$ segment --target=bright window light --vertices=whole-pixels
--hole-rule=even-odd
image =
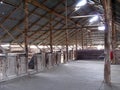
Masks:
[[[80,6],[85,6],[83,5],[87,4],[87,0],[80,0],[80,2],[76,5],[75,10],[76,11],[82,7]]]
[[[0,46],[5,47],[9,47],[11,45],[9,44],[3,44]]]
[[[96,15],[90,19],[89,22],[91,23],[98,20],[99,16],[98,18],[98,15]]]
[[[103,49],[103,46],[102,45],[98,45],[97,48],[99,50]]]
[[[34,45],[31,45],[30,48],[38,48]]]
[[[0,4],[3,4],[3,1],[0,1]]]
[[[0,79],[3,79],[3,73],[0,73]]]
[[[100,26],[99,25],[98,30],[104,31],[105,30],[105,26],[103,25],[104,26]]]
[[[91,4],[95,4],[95,2],[91,0],[88,0],[88,3]]]

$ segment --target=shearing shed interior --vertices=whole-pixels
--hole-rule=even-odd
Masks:
[[[120,90],[120,40],[120,6],[120,0],[0,0],[0,90]]]

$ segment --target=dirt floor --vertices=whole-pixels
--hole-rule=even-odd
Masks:
[[[8,81],[9,82],[4,82],[0,84],[0,90],[120,90],[120,65],[112,65],[112,82],[111,86],[106,85],[103,80],[104,62],[100,61],[73,61],[75,62],[70,62],[66,64],[57,66],[49,70],[47,70],[38,74],[24,77]]]

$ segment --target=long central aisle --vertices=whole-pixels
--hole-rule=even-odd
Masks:
[[[111,90],[109,89],[105,89],[103,83],[103,69],[104,65],[103,62],[99,61],[74,61],[76,62],[71,62],[63,65],[59,65],[59,66],[54,68],[50,70],[47,70],[38,74],[30,76],[24,77],[10,81],[3,83],[1,83],[0,88],[0,90]]]

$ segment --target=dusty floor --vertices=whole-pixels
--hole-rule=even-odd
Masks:
[[[103,69],[104,65],[103,62],[99,61],[78,61],[74,62],[71,62],[67,64],[63,65],[59,65],[59,67],[54,68],[50,70],[45,71],[40,73],[39,74],[26,77],[24,77],[3,83],[0,84],[0,90],[120,90],[120,70],[120,65],[114,66],[112,66],[112,71],[114,70],[114,72],[112,72],[112,81],[113,81],[112,86],[108,86],[103,83]],[[118,67],[119,69],[117,69]]]

